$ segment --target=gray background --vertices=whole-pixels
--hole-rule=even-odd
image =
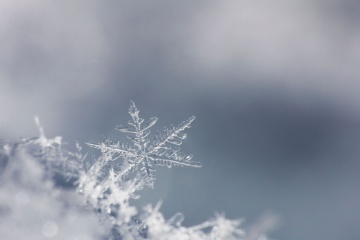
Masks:
[[[212,216],[214,212],[225,212],[229,218],[245,218],[249,224],[268,211],[277,212],[282,218],[280,229],[271,234],[272,238],[298,240],[306,239],[347,240],[360,239],[360,79],[360,2],[353,0],[283,0],[175,1],[65,0],[59,1],[37,0],[0,0],[0,100],[1,104],[0,135],[3,140],[37,136],[37,130],[33,120],[34,115],[38,115],[49,138],[60,134],[71,146],[76,141],[101,141],[106,134],[112,138],[122,138],[112,129],[115,125],[127,122],[129,101],[134,100],[144,117],[156,116],[160,118],[155,128],[160,129],[165,125],[176,124],[193,115],[198,116],[183,147],[184,152],[195,154],[194,160],[202,162],[202,169],[175,168],[159,170],[155,191],[145,191],[139,205],[163,199],[162,210],[167,218],[180,211],[186,215],[185,225],[196,224]]]

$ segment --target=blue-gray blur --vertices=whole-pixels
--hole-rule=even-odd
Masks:
[[[38,115],[48,137],[60,135],[69,143],[101,140],[105,134],[112,138],[120,137],[112,129],[118,124],[127,122],[129,101],[134,100],[144,117],[160,117],[156,129],[172,123],[176,124],[193,115],[197,116],[183,147],[184,152],[194,154],[194,160],[201,161],[203,168],[197,169],[178,168],[160,169],[155,190],[145,192],[139,204],[163,200],[162,210],[168,218],[178,211],[184,212],[186,225],[199,223],[217,212],[225,212],[228,218],[245,217],[250,224],[267,211],[277,212],[282,218],[282,226],[271,234],[272,238],[298,240],[308,239],[347,240],[360,239],[360,86],[360,2],[353,0],[291,0],[170,1],[74,0],[57,1],[35,0],[0,0],[0,99],[1,103],[0,132],[2,140],[37,136],[37,130],[33,120],[34,115]]]

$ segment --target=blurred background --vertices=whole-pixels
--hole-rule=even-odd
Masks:
[[[101,141],[106,136],[123,139],[113,128],[128,121],[129,100],[134,100],[144,118],[156,116],[160,119],[154,129],[160,129],[171,124],[176,124],[193,115],[197,117],[183,146],[183,152],[194,154],[194,160],[202,162],[203,167],[199,169],[184,168],[158,169],[158,178],[154,191],[146,190],[137,204],[156,203],[159,199],[163,200],[162,211],[168,218],[177,212],[185,213],[185,225],[197,224],[212,216],[216,212],[224,212],[228,218],[245,218],[247,224],[252,224],[265,213],[274,212],[281,216],[281,226],[270,235],[275,239],[301,240],[306,239],[349,240],[360,239],[360,23],[360,2],[355,0],[233,0],[223,1],[107,0],[66,0],[58,1],[36,0],[0,0],[0,100],[1,104],[0,135],[2,139],[15,140],[21,137],[35,137],[39,134],[33,119],[38,115],[48,137],[60,135],[72,146],[76,140],[80,142]]]

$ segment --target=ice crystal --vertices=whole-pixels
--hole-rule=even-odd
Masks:
[[[35,121],[40,131],[39,137],[12,142],[8,141],[0,141],[0,239],[61,239],[142,240],[146,239],[159,240],[259,240],[271,226],[268,221],[254,228],[246,236],[240,227],[241,221],[226,219],[224,215],[217,214],[214,218],[192,227],[183,227],[184,214],[176,213],[172,218],[166,219],[160,211],[160,202],[153,208],[150,204],[142,210],[130,205],[130,199],[139,198],[138,192],[146,186],[153,187],[155,179],[154,165],[170,166],[186,166],[199,167],[198,163],[191,161],[192,156],[180,152],[180,146],[185,138],[184,130],[190,127],[195,117],[191,117],[176,126],[171,126],[155,134],[153,142],[149,140],[150,129],[157,122],[157,118],[152,118],[145,122],[139,115],[139,111],[131,101],[129,112],[131,118],[127,127],[121,126],[116,128],[121,132],[126,133],[132,144],[107,140],[99,144],[89,143],[91,147],[100,149],[100,156],[91,158],[86,154],[82,154],[81,146],[76,143],[76,151],[67,151],[61,137],[47,139],[37,117]],[[68,187],[64,189],[64,182],[58,179],[69,181]],[[96,222],[92,216],[98,217]]]
[[[168,128],[166,126],[162,132],[157,132],[152,143],[148,137],[150,134],[150,128],[157,122],[158,118],[154,117],[149,119],[145,124],[144,119],[139,117],[139,111],[132,100],[130,103],[129,113],[132,119],[128,122],[128,126],[118,126],[116,129],[121,132],[126,133],[128,138],[134,144],[131,146],[118,141],[115,142],[107,140],[100,144],[88,143],[91,147],[99,149],[103,155],[107,156],[106,161],[114,161],[121,157],[124,161],[120,170],[115,173],[122,178],[126,177],[130,172],[134,172],[140,168],[141,176],[147,186],[153,188],[155,180],[155,177],[153,165],[158,165],[170,167],[173,166],[183,166],[200,167],[199,163],[191,161],[193,155],[187,155],[181,152],[180,151],[180,146],[187,135],[183,132],[186,128],[190,128],[191,124],[195,118],[194,115],[181,123],[176,127],[172,125]]]
[[[161,201],[154,207],[149,205],[144,208],[145,212],[143,217],[149,229],[150,229],[148,233],[150,239],[165,240],[171,239],[175,240],[237,240],[244,239],[245,233],[240,228],[241,220],[232,220],[226,219],[224,215],[220,214],[216,214],[214,218],[207,221],[199,225],[191,227],[186,227],[182,226],[182,222],[184,219],[184,215],[180,213],[175,214],[175,215],[167,221],[159,210],[161,205]]]

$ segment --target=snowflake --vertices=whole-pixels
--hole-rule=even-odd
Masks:
[[[124,178],[131,172],[137,171],[140,167],[141,176],[145,183],[147,185],[153,189],[155,178],[153,165],[158,165],[170,167],[173,166],[183,166],[200,167],[199,163],[191,161],[193,155],[187,155],[181,152],[180,151],[180,146],[187,135],[182,132],[187,128],[190,128],[191,124],[195,118],[194,115],[181,123],[176,127],[172,125],[169,128],[165,127],[162,133],[158,131],[152,143],[148,138],[150,132],[150,128],[157,122],[158,118],[155,117],[151,118],[144,124],[144,119],[139,117],[139,111],[132,100],[130,103],[129,113],[132,119],[128,122],[128,126],[118,126],[116,129],[121,132],[126,133],[128,138],[134,144],[131,146],[118,141],[114,141],[106,140],[102,143],[98,144],[94,143],[88,143],[88,145],[100,150],[105,157],[105,161],[114,161],[120,158],[124,160],[120,170],[116,171],[116,178]]]

